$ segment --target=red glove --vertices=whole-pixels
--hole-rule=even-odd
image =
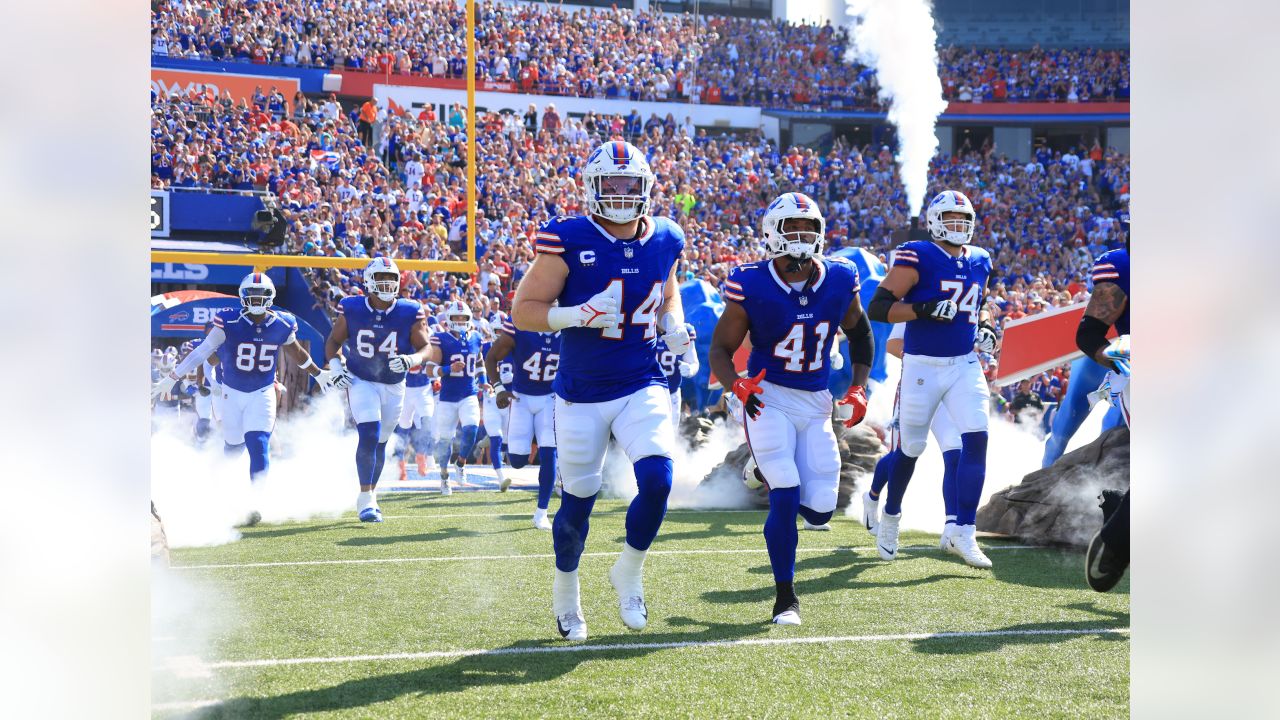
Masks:
[[[837,404],[840,405],[849,405],[852,409],[852,414],[850,418],[844,422],[845,427],[852,427],[863,420],[867,411],[867,400],[864,387],[859,385],[855,385],[850,387],[846,394]]]
[[[434,392],[439,393],[441,386],[441,382],[438,378],[432,381],[432,388]]]
[[[745,411],[750,418],[755,419],[764,405],[757,395],[762,392],[759,382],[766,376],[763,368],[754,378],[739,378],[732,383],[731,391],[741,400]]]

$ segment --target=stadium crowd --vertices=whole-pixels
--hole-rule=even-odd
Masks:
[[[477,27],[477,77],[529,93],[640,100],[691,99],[695,102],[798,108],[879,109],[875,72],[865,67],[843,62],[850,40],[847,28],[717,16],[700,18],[619,9],[571,10],[542,3],[483,3]],[[339,4],[314,0],[156,0],[152,17],[152,53],[169,57],[458,78],[465,74],[465,24],[460,5],[446,0],[390,0]],[[1060,49],[1000,50],[945,47],[940,48],[940,71],[947,99],[960,102],[1128,100],[1128,51]]]

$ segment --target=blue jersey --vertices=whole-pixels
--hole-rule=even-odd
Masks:
[[[673,394],[680,388],[683,379],[679,371],[679,363],[681,356],[676,354],[669,349],[660,336],[658,342],[658,360],[666,377],[669,392]],[[696,333],[690,324],[686,329],[688,329],[691,343],[696,339]]]
[[[272,385],[276,376],[277,360],[282,346],[295,339],[297,321],[291,313],[272,308],[267,311],[263,322],[255,322],[238,308],[228,308],[215,313],[213,324],[225,333],[226,339],[217,349],[222,373],[221,382],[233,389],[244,392],[253,392]]]
[[[416,351],[410,341],[412,329],[420,321],[424,321],[426,316],[422,306],[416,301],[398,298],[391,307],[381,310],[373,308],[366,297],[355,296],[341,299],[337,312],[345,318],[349,336],[343,346],[347,368],[355,376],[365,381],[389,384],[404,382],[406,373],[394,373],[388,368],[389,359],[397,355],[411,354]]]
[[[619,300],[619,313],[623,318],[618,328],[606,330],[576,327],[561,331],[560,365],[553,384],[555,393],[569,402],[604,402],[629,395],[646,386],[667,384],[657,359],[658,315],[664,301],[664,284],[685,247],[684,233],[676,223],[665,217],[644,217],[639,237],[626,241],[614,239],[589,217],[561,218],[549,222],[537,233],[536,252],[561,256],[570,270],[558,299],[562,307],[578,305],[606,290]]]
[[[1095,286],[1100,282],[1111,282],[1117,284],[1125,294],[1126,300],[1125,307],[1114,324],[1117,332],[1122,335],[1129,334],[1129,304],[1127,300],[1130,290],[1130,270],[1129,253],[1127,249],[1118,249],[1104,253],[1097,258],[1092,270],[1092,279]]]
[[[478,393],[477,375],[484,373],[481,340],[479,334],[474,331],[469,330],[461,336],[448,332],[437,332],[431,336],[431,344],[440,347],[442,359],[440,363],[442,367],[441,384],[439,399],[443,402],[457,402],[468,396]],[[451,369],[452,362],[461,360],[464,364],[463,370],[455,374]]]
[[[543,333],[516,329],[509,319],[503,322],[502,331],[512,337],[515,347],[508,357],[512,362],[514,378],[512,392],[522,396],[545,396],[553,391],[553,382],[559,366],[560,333]]]
[[[960,255],[954,258],[933,241],[911,241],[901,245],[894,253],[893,266],[913,267],[919,274],[917,282],[901,300],[908,303],[929,302],[945,299],[952,299],[958,306],[957,316],[950,322],[939,322],[928,319],[916,319],[906,323],[903,353],[936,357],[960,357],[972,352],[988,280],[992,267],[990,256],[984,249],[970,245],[962,246]]]
[[[514,376],[514,367],[509,356],[498,361],[497,368],[499,374],[498,378],[490,379],[490,382],[498,382],[503,375]],[[481,363],[480,367],[484,367],[483,363],[493,345],[493,342],[483,342],[481,348]]]
[[[771,259],[739,266],[731,272],[725,283],[724,297],[740,304],[747,313],[750,323],[751,350],[748,361],[748,374],[753,377],[762,370],[766,371],[765,380],[784,387],[815,392],[828,389],[830,370],[830,350],[835,334],[851,303],[857,301],[860,282],[857,267],[839,257],[814,257],[815,269],[810,279],[798,289],[785,282],[777,271]]]

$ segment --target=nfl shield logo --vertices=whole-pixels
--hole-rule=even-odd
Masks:
[[[624,247],[624,256],[629,259],[634,256],[634,252],[633,248],[629,247]]]
[[[799,304],[802,306],[807,306],[808,302],[808,297],[806,296],[801,296],[799,299]]]

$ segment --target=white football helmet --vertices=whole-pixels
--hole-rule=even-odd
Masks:
[[[936,195],[930,203],[926,212],[927,227],[934,241],[943,241],[956,245],[964,245],[970,242],[975,228],[976,214],[974,207],[968,197],[959,191],[946,190]],[[968,219],[954,219],[942,220],[942,214],[949,212],[959,212],[967,214]]]
[[[445,323],[450,331],[460,334],[467,332],[471,328],[472,320],[472,314],[470,308],[463,302],[454,300],[447,305],[445,312]]]
[[[588,158],[581,174],[585,188],[585,201],[589,213],[617,223],[626,223],[648,214],[650,206],[650,196],[655,178],[645,157],[635,146],[623,141],[610,141],[599,146]]]
[[[815,201],[802,193],[792,192],[783,194],[774,200],[767,209],[763,219],[763,231],[767,254],[771,258],[786,256],[801,260],[820,255],[823,247],[825,234],[825,220]],[[784,221],[791,218],[802,218],[815,220],[817,224],[817,231],[782,231]]]
[[[254,272],[246,276],[239,285],[239,295],[244,312],[253,315],[263,315],[272,305],[276,292],[273,281],[264,273]]]
[[[153,348],[151,352],[151,361],[154,366],[159,366],[163,360],[164,352],[159,348]]]
[[[169,371],[175,368],[178,363],[178,352],[177,348],[171,346],[164,349],[160,362],[160,369],[164,371]]]
[[[386,257],[379,257],[372,260],[365,268],[363,274],[364,284],[367,292],[385,302],[393,301],[398,297],[400,284],[400,272],[394,261]]]

